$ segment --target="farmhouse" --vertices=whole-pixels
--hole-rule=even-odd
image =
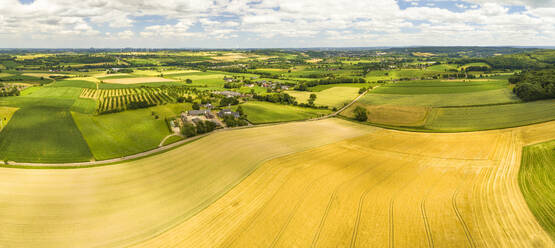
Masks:
[[[240,116],[241,115],[237,112],[233,112],[232,110],[228,109],[224,109],[218,112],[218,116],[221,118],[224,118],[226,116],[233,116],[235,118],[239,118]]]
[[[242,96],[242,94],[238,92],[232,91],[222,91],[220,92],[215,92],[215,94],[218,94],[223,95],[227,97],[237,97]]]
[[[207,114],[205,113],[210,111],[206,110],[189,110],[187,113],[187,115],[192,116],[196,116],[203,115]]]

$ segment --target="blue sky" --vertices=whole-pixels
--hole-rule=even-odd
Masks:
[[[137,0],[1,0],[0,5],[0,47],[150,47],[187,48],[191,47],[212,48],[275,47],[315,47],[449,45],[555,45],[555,0],[513,0],[489,1],[479,0],[457,1],[429,0],[388,0],[372,1],[326,0],[172,0],[159,1]]]

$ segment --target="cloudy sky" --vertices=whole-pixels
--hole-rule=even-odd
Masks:
[[[68,48],[111,47],[192,48],[316,47],[386,46],[441,45],[492,45],[555,46],[555,0],[501,0],[497,1],[477,0],[460,1],[434,0],[206,0],[0,0],[0,47]]]

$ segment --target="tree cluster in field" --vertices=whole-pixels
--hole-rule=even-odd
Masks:
[[[292,96],[286,93],[273,93],[271,94],[266,94],[262,95],[256,94],[253,95],[253,98],[260,101],[264,101],[268,102],[275,103],[290,105],[296,105],[297,101],[296,103],[295,97]]]
[[[239,101],[237,97],[225,97],[221,99],[219,105],[222,107],[230,105],[235,105],[239,104]]]
[[[542,70],[540,71],[529,71],[518,73],[509,78],[509,82],[517,85],[513,88],[513,92],[520,98],[525,101],[531,101],[535,100],[544,99],[555,98],[555,70]]]
[[[183,124],[183,126],[181,130],[182,134],[186,137],[192,137],[197,135],[211,132],[217,128],[217,124],[211,121],[208,121],[204,120],[206,121],[201,121],[197,123],[196,122],[196,126],[192,124],[187,122]]]
[[[248,123],[245,119],[241,117],[239,118],[235,118],[235,117],[231,115],[227,115],[223,117],[223,121],[226,125],[227,127],[231,127],[244,126],[248,125]]]
[[[109,69],[107,72],[107,74],[122,73],[130,73],[134,72],[134,70],[130,68],[121,68],[116,70],[112,69]]]
[[[362,122],[367,120],[368,118],[366,109],[360,106],[357,106],[354,110],[355,119]]]
[[[5,88],[3,84],[0,83],[0,97],[14,96],[18,96],[20,95],[20,91],[15,87],[7,88]]]
[[[318,85],[338,84],[353,83],[366,83],[366,80],[363,78],[327,78],[329,79],[324,79],[309,81],[301,83],[298,84],[294,89],[294,90],[301,91],[308,91],[310,87],[314,87]]]

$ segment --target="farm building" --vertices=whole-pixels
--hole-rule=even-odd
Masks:
[[[232,91],[222,91],[220,92],[215,92],[215,94],[218,94],[223,95],[227,97],[237,97],[242,96],[242,94],[238,92]]]
[[[235,112],[229,109],[224,109],[218,112],[218,116],[221,118],[224,118],[226,116],[232,116],[236,118],[239,118],[240,116],[241,115],[237,112]]]
[[[191,110],[187,111],[187,115],[191,116],[195,116],[204,115],[208,112],[210,111],[208,110],[204,109],[206,110]]]

